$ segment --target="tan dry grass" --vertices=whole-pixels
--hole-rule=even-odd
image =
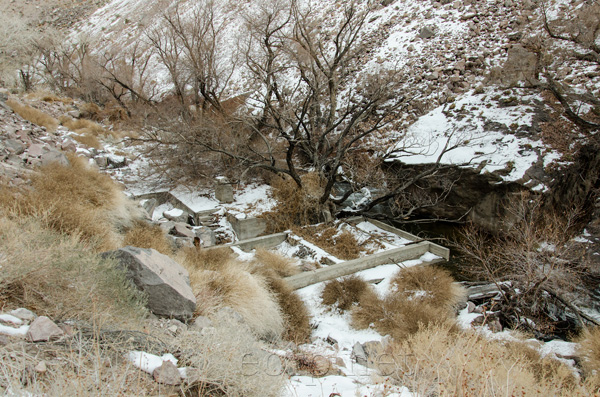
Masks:
[[[570,368],[560,362],[547,358],[542,359],[538,354],[525,346],[511,347],[514,343],[507,345],[500,342],[488,340],[474,332],[457,332],[451,325],[437,324],[425,327],[401,342],[393,343],[388,349],[385,364],[380,364],[380,370],[382,374],[393,379],[399,384],[405,386],[418,395],[488,396],[510,395],[515,396],[543,395],[554,396],[578,396],[591,395],[590,391],[579,385]]]
[[[95,337],[76,337],[62,343],[24,344],[17,344],[0,347],[0,394],[7,395],[66,396],[99,395],[162,395],[175,393],[177,388],[157,384],[151,377],[124,360],[124,354],[128,350],[126,344],[103,340],[97,336],[103,331],[99,329]],[[42,361],[46,362],[47,372],[38,374],[33,368]]]
[[[12,99],[5,101],[9,107],[23,118],[39,126],[44,127],[50,132],[54,132],[58,126],[58,120],[47,114],[30,106],[24,105]]]
[[[167,238],[163,230],[157,225],[153,225],[143,220],[137,220],[134,224],[126,233],[123,242],[123,246],[133,246],[141,248],[152,248],[161,253],[167,255],[173,255],[173,249],[172,245]]]
[[[193,291],[197,297],[208,296],[214,297],[214,307],[209,310],[215,312],[218,308],[227,306],[232,308],[241,315],[255,334],[262,338],[269,339],[278,339],[284,331],[284,319],[276,298],[269,288],[263,277],[251,274],[251,265],[236,261],[231,261],[220,266],[218,270],[209,270],[201,268],[187,267],[190,274],[190,279]],[[184,265],[189,264],[184,261]]]
[[[127,199],[123,194],[120,187],[108,176],[100,173],[89,166],[84,159],[69,155],[70,166],[64,166],[55,163],[42,168],[31,177],[32,188],[19,191],[13,189],[9,191],[12,199],[2,200],[0,205],[15,216],[27,215],[36,216],[48,226],[60,232],[79,236],[97,250],[107,250],[117,248],[121,243],[122,237],[120,233],[132,225],[133,219],[141,218],[140,212],[133,202]]]
[[[102,144],[100,142],[97,137],[88,135],[75,135],[71,137],[78,142],[95,149],[100,149],[102,148]]]
[[[303,228],[293,228],[294,232],[308,241],[316,245],[336,257],[343,260],[350,260],[358,258],[361,252],[361,248],[358,242],[352,233],[347,230],[340,231],[335,227],[323,224],[312,226],[307,226]]]
[[[196,247],[185,247],[181,250],[180,250],[177,256],[180,263],[189,269],[196,270],[214,270],[218,271],[222,269],[236,258],[236,257],[230,247],[217,247],[208,249],[204,249]]]
[[[95,136],[102,135],[106,134],[107,132],[102,126],[95,122],[91,120],[85,119],[74,119],[68,116],[59,116],[59,122],[70,130],[82,134],[91,135]]]
[[[271,183],[273,190],[273,198],[278,202],[273,210],[262,215],[267,221],[267,228],[269,233],[281,232],[295,227],[318,223],[321,219],[321,211],[325,208],[319,202],[320,196],[322,195],[324,187],[324,182],[317,173],[308,173],[301,177],[303,188],[299,188],[292,178],[287,176],[279,177],[273,177]]]
[[[455,307],[464,295],[462,289],[456,285],[447,271],[431,266],[416,266],[416,267],[401,269],[392,280],[391,289],[385,297],[381,298],[374,294],[365,294],[361,296],[358,306],[352,308],[352,322],[355,327],[362,329],[374,326],[379,333],[391,335],[397,341],[403,340],[424,328],[432,325],[450,323],[454,315]]]
[[[258,269],[258,273],[265,279],[268,287],[275,296],[283,314],[285,331],[284,329],[283,338],[298,344],[306,343],[312,332],[309,313],[304,302],[300,297],[281,276],[271,269],[266,268]]]
[[[464,289],[454,282],[454,280],[448,271],[434,266],[425,265],[411,267],[400,270],[391,280],[391,284],[395,294],[400,294],[408,299],[417,298],[430,304],[435,306],[452,308],[456,306],[460,301],[464,299],[465,293]]]
[[[263,248],[257,248],[255,252],[255,261],[257,266],[261,266],[267,269],[271,269],[273,271],[280,277],[288,277],[300,273],[300,269],[293,259],[291,259],[278,254],[272,251],[267,250]]]
[[[0,275],[0,305],[4,310],[26,307],[41,315],[46,315],[55,320],[68,319],[77,319],[90,322],[102,319],[109,320],[115,323],[127,323],[146,314],[139,291],[134,289],[114,263],[102,259],[82,244],[76,236],[66,235],[46,227],[43,221],[28,216],[11,219],[0,214],[0,251],[2,255],[2,271]]]
[[[363,279],[355,275],[351,275],[340,280],[333,280],[326,283],[321,296],[323,304],[328,305],[333,305],[342,312],[350,309],[353,305],[358,304],[364,294],[374,294],[368,283]]]
[[[600,389],[600,327],[595,327],[583,331],[577,339],[580,345],[578,352],[581,357],[581,366],[583,370],[583,373],[591,386],[596,390]]]
[[[281,366],[274,365],[279,363],[278,357],[269,357],[269,353],[263,350],[263,345],[245,326],[241,325],[225,313],[220,312],[211,317],[214,327],[200,332],[191,331],[185,332],[178,336],[174,342],[176,350],[180,352],[180,364],[197,368],[200,376],[197,383],[184,387],[185,395],[198,396],[230,396],[234,397],[251,396],[275,397],[282,395],[287,377]]]

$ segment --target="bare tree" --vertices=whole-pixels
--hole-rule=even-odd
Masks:
[[[184,15],[182,2],[178,2],[173,9],[165,13],[162,20],[163,24],[150,32],[147,36],[162,64],[168,71],[178,100],[184,108],[184,112],[188,113],[187,105],[194,105],[196,109],[206,110],[210,108],[219,113],[223,112],[221,102],[230,79],[237,66],[235,57],[226,57],[222,51],[223,29],[227,26],[226,21],[220,18],[216,4],[213,0],[204,0],[194,5],[191,11],[191,15]]]
[[[512,210],[505,222],[506,233],[492,237],[474,226],[469,226],[464,229],[457,247],[467,258],[465,268],[477,277],[495,283],[501,293],[501,298],[498,309],[502,311],[505,322],[512,326],[551,335],[560,321],[552,311],[553,307],[562,307],[571,312],[578,320],[578,326],[584,326],[588,323],[596,324],[596,320],[588,316],[572,298],[586,293],[582,287],[584,280],[592,275],[590,266],[582,248],[571,241],[577,222],[577,213],[555,215],[543,210],[541,198],[524,194],[506,205]]]
[[[600,3],[596,1],[587,2],[562,18],[550,20],[548,14],[548,3],[542,0],[541,7],[543,22],[543,28],[549,39],[549,44],[536,46],[536,50],[542,59],[546,56],[546,62],[542,62],[543,66],[543,74],[546,80],[545,88],[549,90],[561,105],[567,118],[584,132],[598,131],[600,127],[600,98],[589,88],[585,94],[576,94],[570,85],[561,83],[555,68],[559,65],[578,63],[596,69],[600,68]],[[581,113],[580,109],[585,109],[589,106],[595,111]]]
[[[153,98],[157,95],[156,86],[151,83],[150,74],[148,73],[149,63],[152,55],[148,49],[139,42],[135,42],[124,54],[117,55],[107,52],[97,56],[97,61],[103,72],[97,79],[100,85],[102,85],[114,100],[131,116],[131,112],[129,103],[147,105],[153,105]]]

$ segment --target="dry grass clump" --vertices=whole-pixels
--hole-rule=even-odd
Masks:
[[[172,245],[167,238],[163,230],[157,225],[153,225],[143,220],[139,220],[133,223],[135,224],[126,232],[123,242],[123,246],[133,246],[141,248],[152,248],[165,255],[170,255],[173,253],[173,249]]]
[[[416,395],[484,395],[488,396],[503,395],[519,396],[536,395],[556,395],[581,396],[591,394],[579,386],[570,368],[560,362],[547,358],[542,359],[537,353],[525,348],[512,348],[495,341],[491,341],[473,332],[457,332],[450,326],[443,323],[424,327],[403,341],[391,344],[384,364],[379,365],[380,373],[395,380],[398,384],[406,386]]]
[[[75,135],[71,137],[78,142],[95,149],[100,149],[103,147],[102,146],[100,142],[96,136],[90,135]]]
[[[101,174],[92,168],[82,159],[75,156],[69,156],[70,166],[65,166],[55,163],[42,168],[31,177],[32,188],[11,192],[12,200],[3,200],[0,205],[16,215],[36,215],[49,227],[63,233],[78,235],[85,241],[92,244],[98,250],[114,249],[120,245],[121,237],[120,232],[132,225],[133,219],[140,217],[139,211],[135,205],[124,196],[120,188],[109,176]]]
[[[218,271],[224,268],[236,258],[236,257],[230,247],[219,247],[207,249],[200,249],[196,247],[185,247],[179,252],[178,261],[188,269],[197,270],[213,270]]]
[[[284,330],[284,320],[276,298],[269,288],[264,278],[251,273],[252,269],[251,265],[234,260],[218,265],[218,270],[209,270],[216,262],[209,264],[207,268],[191,265],[189,261],[182,261],[182,263],[189,271],[191,284],[195,295],[200,299],[204,296],[212,297],[212,307],[201,306],[206,312],[200,314],[208,314],[226,306],[231,307],[243,317],[245,321],[255,334],[266,339],[275,339],[280,337]],[[189,251],[185,256],[190,256]]]
[[[143,345],[106,338],[105,330],[97,329],[88,331],[60,343],[26,344],[16,343],[0,347],[0,394],[25,396],[98,395],[173,395],[178,389],[157,384],[150,376],[139,370],[123,358],[128,349],[144,349]],[[34,369],[42,360],[46,363],[47,371],[39,374]],[[114,335],[129,336],[127,332],[115,332]],[[132,333],[129,335],[139,337],[143,333]]]
[[[403,269],[396,274],[392,279],[391,284],[395,294],[399,294],[403,296],[407,299],[413,299],[417,298],[430,304],[437,306],[454,308],[465,295],[465,290],[453,282],[455,281],[447,270],[431,266],[416,266]]]
[[[300,269],[295,262],[295,261],[290,258],[285,257],[274,252],[261,248],[257,248],[255,254],[255,261],[261,266],[272,270],[280,277],[288,277],[300,273]]]
[[[449,323],[454,315],[454,309],[463,295],[462,290],[454,284],[452,279],[446,270],[428,266],[401,269],[392,281],[392,289],[385,297],[381,298],[374,294],[363,294],[358,305],[352,309],[352,322],[355,327],[362,329],[374,326],[381,334],[389,334],[396,340],[403,340],[425,327],[435,324]]]
[[[20,103],[14,100],[10,99],[6,101],[7,105],[11,107],[12,110],[18,114],[23,118],[39,126],[45,127],[47,131],[54,132],[58,126],[58,121],[51,116],[41,111],[29,106]]]
[[[425,327],[430,325],[448,323],[451,319],[451,313],[444,307],[435,306],[424,302],[418,299],[408,300],[401,295],[391,294],[382,299],[374,294],[367,294],[362,296],[358,306],[352,308],[352,325],[359,329],[374,327],[380,334],[389,335],[395,340],[403,340]]]
[[[323,304],[330,305],[334,305],[341,311],[349,310],[353,305],[358,303],[364,294],[374,294],[368,283],[360,277],[353,275],[340,279],[341,280],[336,279],[326,283],[323,291],[321,297]]]
[[[262,349],[262,345],[244,325],[238,323],[225,312],[217,312],[211,319],[215,328],[206,329],[201,332],[190,331],[182,333],[174,342],[180,354],[180,366],[186,365],[198,369],[198,382],[185,387],[185,395],[212,396],[230,396],[234,397],[249,396],[281,396],[287,377],[278,357],[269,357],[270,354]]]
[[[266,281],[268,287],[275,296],[283,314],[285,330],[284,328],[283,338],[298,344],[307,342],[311,334],[312,330],[310,323],[310,317],[304,301],[300,297],[276,271],[267,268],[257,269],[257,273],[262,275]]]
[[[113,262],[102,259],[81,243],[77,236],[64,234],[47,228],[44,223],[32,217],[10,218],[0,215],[0,261],[2,268],[0,275],[0,306],[4,310],[26,307],[41,315],[46,315],[55,320],[68,319],[78,319],[86,321],[97,321],[101,318],[117,323],[125,323],[146,314],[140,294],[127,280],[123,271],[116,268]]]
[[[321,248],[336,257],[343,260],[350,260],[358,258],[361,252],[361,247],[353,234],[347,230],[340,230],[335,227],[322,224],[314,226],[309,226],[302,228],[294,228],[295,233]]]
[[[588,329],[583,332],[578,339],[580,347],[578,352],[582,358],[581,363],[584,375],[590,384],[596,390],[600,389],[600,327],[593,327],[595,328]]]
[[[102,126],[95,122],[87,119],[74,119],[70,117],[66,116],[60,116],[59,119],[60,123],[71,130],[80,134],[92,135],[93,136],[103,135],[107,132]]]
[[[278,203],[273,210],[262,215],[267,221],[267,228],[270,233],[279,232],[290,229],[295,226],[303,226],[320,222],[321,218],[321,213],[324,208],[319,201],[324,189],[324,182],[317,173],[308,173],[301,177],[303,187],[300,189],[293,179],[287,176],[279,177],[274,177],[271,182],[273,190],[273,196]]]

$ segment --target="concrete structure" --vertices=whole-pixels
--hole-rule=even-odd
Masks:
[[[266,220],[262,218],[238,218],[237,216],[227,213],[227,220],[231,225],[236,235],[239,240],[245,240],[254,238],[259,236],[264,233],[265,233],[267,226]]]
[[[284,279],[292,288],[297,289],[320,282],[326,281],[351,274],[385,264],[396,263],[419,258],[425,253],[429,252],[442,257],[427,263],[434,263],[444,261],[449,259],[449,250],[436,244],[426,241],[422,241],[417,243],[352,260],[324,267],[313,271],[304,272]]]

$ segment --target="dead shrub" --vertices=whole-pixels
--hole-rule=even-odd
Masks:
[[[403,296],[407,299],[419,299],[432,305],[441,307],[454,308],[464,297],[465,292],[460,286],[454,283],[454,280],[447,270],[432,266],[415,266],[400,270],[392,279],[391,284],[395,294],[399,294]]]
[[[68,235],[46,228],[45,224],[38,219],[26,216],[9,218],[0,214],[0,246],[2,269],[0,273],[0,305],[4,310],[26,307],[41,315],[46,315],[55,320],[70,319],[78,319],[90,322],[102,319],[117,323],[126,323],[139,318],[145,314],[140,293],[132,287],[121,270],[112,262],[102,259],[83,245],[76,236]]]
[[[261,273],[266,280],[268,287],[275,295],[284,317],[284,329],[283,338],[298,344],[306,343],[311,334],[312,330],[310,323],[310,317],[304,301],[300,297],[275,271],[268,269]]]
[[[178,258],[181,263],[188,268],[196,270],[212,270],[219,271],[235,259],[235,256],[230,247],[219,247],[207,249],[203,249],[195,247],[186,247],[181,250]]]
[[[133,246],[141,248],[152,248],[165,255],[171,255],[173,252],[173,248],[162,229],[158,225],[154,225],[142,220],[138,220],[134,224],[126,233],[123,241],[123,245],[128,246]]]
[[[414,393],[420,395],[562,395],[577,396],[590,395],[578,385],[570,368],[557,361],[549,362],[550,358],[543,359],[529,349],[511,348],[501,342],[491,341],[474,332],[458,332],[449,324],[434,324],[422,328],[405,340],[392,343],[388,350],[390,360],[380,367],[381,374],[390,377],[398,384],[406,386]]]
[[[180,364],[196,368],[201,376],[197,383],[185,387],[185,395],[212,396],[264,396],[273,397],[282,395],[286,378],[285,371],[273,363],[279,364],[279,360],[267,359],[269,354],[262,349],[262,345],[247,328],[238,323],[225,312],[218,312],[211,317],[214,327],[203,332],[187,331],[178,336],[174,342],[176,348],[180,353]]]
[[[361,252],[361,248],[358,242],[352,233],[347,230],[338,230],[337,228],[323,224],[313,226],[309,226],[302,228],[294,228],[295,233],[321,248],[336,257],[343,260],[350,260],[358,258]]]
[[[600,327],[595,327],[590,329],[584,330],[577,340],[580,345],[578,354],[579,353],[582,359],[581,362],[583,373],[591,386],[597,391],[600,387]]]
[[[255,254],[255,260],[257,264],[273,271],[280,277],[288,277],[300,273],[300,269],[295,262],[290,258],[285,257],[274,252],[261,248],[257,248]]]
[[[352,323],[358,328],[367,328],[373,325],[381,334],[389,334],[396,340],[402,340],[428,326],[450,322],[454,315],[454,309],[463,295],[462,290],[453,284],[453,280],[447,271],[438,268],[426,266],[402,269],[393,277],[391,289],[385,297],[381,298],[374,294],[368,294],[362,295],[358,305],[352,309]]]
[[[254,333],[262,338],[271,339],[278,339],[284,331],[284,320],[276,298],[269,289],[264,279],[260,276],[251,274],[249,265],[235,260],[222,265],[218,271],[192,267],[188,267],[192,288],[196,296],[201,296],[205,294],[217,296],[219,301],[213,311],[220,307],[229,306],[241,315]]]
[[[350,309],[353,305],[358,303],[364,294],[374,294],[367,282],[358,276],[352,275],[344,278],[334,280],[327,282],[321,295],[322,302],[326,305],[334,305],[342,312]]]
[[[5,102],[11,107],[11,109],[25,119],[38,126],[45,127],[47,131],[54,132],[58,126],[58,121],[51,116],[41,111],[29,106],[20,103],[12,99],[10,99]]]
[[[151,377],[133,366],[123,356],[130,350],[143,349],[148,351],[148,345],[140,341],[141,332],[129,332],[123,329],[117,332],[113,329],[84,329],[80,334],[61,343],[15,343],[0,347],[0,395],[36,395],[40,396],[77,395],[154,395],[175,392],[175,388],[157,384]],[[139,342],[135,342],[133,337],[126,343],[109,335],[128,335],[135,336]],[[47,372],[39,373],[32,369],[42,361],[47,362]]]
[[[380,333],[384,335],[390,335],[393,339],[398,341],[403,340],[425,327],[436,324],[442,324],[450,321],[451,315],[445,307],[439,307],[423,302],[419,299],[409,300],[403,296],[391,294],[382,299],[373,294],[364,294],[358,305],[352,309],[352,323],[355,328],[362,329],[373,327]]]
[[[303,187],[301,189],[292,178],[287,176],[278,177],[273,177],[271,182],[273,198],[278,202],[273,210],[262,215],[267,221],[268,232],[272,233],[279,232],[290,229],[295,226],[302,226],[320,222],[322,210],[325,208],[319,201],[325,185],[325,181],[316,173],[308,173],[301,177]]]
[[[97,149],[101,149],[102,145],[96,136],[90,135],[73,135],[72,138],[76,141],[85,145],[91,148]]]
[[[13,201],[1,203],[8,210],[16,215],[31,215],[39,217],[47,226],[62,233],[77,235],[100,251],[117,248],[123,236],[119,234],[132,225],[133,219],[141,217],[136,205],[126,198],[119,187],[109,176],[101,174],[92,168],[81,158],[69,156],[70,166],[65,166],[55,163],[42,168],[31,176],[31,189],[12,190]]]

